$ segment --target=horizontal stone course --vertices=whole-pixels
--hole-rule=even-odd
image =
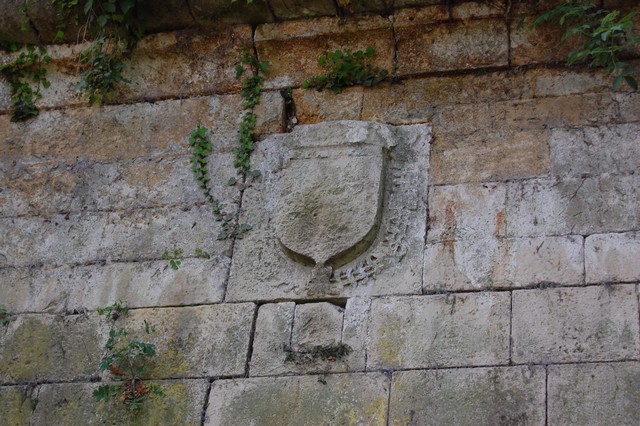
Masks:
[[[146,381],[142,383],[157,385],[164,393],[163,397],[146,397],[137,412],[129,409],[117,400],[103,401],[96,401],[91,393],[102,383],[81,383],[43,384],[37,388],[37,402],[31,417],[33,424],[50,424],[70,426],[78,424],[79,418],[85,425],[126,424],[166,424],[199,425],[206,394],[209,385],[208,380],[184,380]]]
[[[234,424],[288,424],[311,425],[327,423],[332,424],[352,424],[385,425],[387,417],[387,404],[389,388],[389,380],[387,376],[377,373],[370,374],[354,373],[352,374],[332,374],[321,376],[311,375],[307,376],[254,378],[246,379],[220,380],[214,382],[211,390],[206,417],[204,424],[208,426]]]
[[[367,364],[367,370],[398,368],[420,368],[495,365],[509,363],[509,336],[510,294],[505,292],[496,293],[486,292],[484,293],[403,297],[388,297],[374,299],[371,306]]]
[[[548,387],[548,418],[549,424],[560,425],[573,425],[577,424],[590,425],[606,424],[627,425],[635,425],[640,417],[640,366],[639,362],[623,362],[619,363],[610,363],[567,365],[557,365],[549,366]]]
[[[98,163],[85,161],[69,164],[17,164],[0,171],[0,185],[3,189],[0,195],[0,217],[35,216],[49,217],[59,213],[76,213],[84,211],[97,211],[167,207],[167,206],[188,208],[196,204],[204,204],[206,200],[192,173],[190,157],[168,155],[111,163]],[[230,153],[214,153],[209,156],[209,172],[211,193],[229,209],[234,209],[239,197],[238,187],[228,186],[229,179],[238,175],[233,165],[234,156]]]
[[[210,259],[184,258],[178,270],[170,269],[168,260],[125,263],[112,263],[81,266],[6,268],[0,269],[0,299],[5,307],[14,313],[31,312],[63,313],[76,311],[95,310],[110,304],[117,300],[127,301],[128,307],[172,306],[217,303],[223,300],[227,275],[231,261],[229,257],[213,253]],[[184,253],[191,257],[195,253]]]
[[[37,217],[0,218],[0,266],[12,266],[16,267],[45,264],[57,265],[95,262],[103,260],[122,261],[160,259],[164,249],[181,248],[187,256],[195,254],[195,249],[199,248],[213,254],[222,253],[230,248],[231,241],[215,239],[221,229],[221,222],[216,221],[210,206],[164,209],[150,209],[127,212],[104,212],[56,215],[46,219]]]
[[[489,424],[521,424],[540,425],[545,424],[545,372],[543,367],[530,367],[513,367],[458,369],[441,369],[435,370],[394,372],[392,380],[389,421],[389,425],[424,424],[447,424],[466,425]]]
[[[472,290],[509,287],[513,288],[537,285],[578,285],[584,282],[584,265],[583,238],[579,236],[524,238],[509,239],[479,236],[481,237],[427,244],[425,248],[425,259],[423,285],[424,292]]]
[[[638,298],[635,285],[615,285],[610,287],[599,286],[580,288],[532,290],[517,290],[513,292],[512,322],[513,363],[546,363],[623,360],[637,358],[640,354],[640,337],[638,321]]]
[[[188,139],[192,130],[200,123],[209,128],[211,140],[215,143],[218,152],[229,151],[236,145],[236,136],[241,117],[241,97],[237,95],[222,95],[224,96],[199,97],[182,100],[169,100],[150,103],[47,111],[25,123],[11,123],[9,115],[0,115],[0,164],[50,162],[62,162],[73,163],[80,160],[110,162],[168,154],[178,154],[187,155],[190,151]],[[257,108],[256,135],[281,132],[283,122],[283,100],[279,93],[267,92],[262,95],[262,102]]]

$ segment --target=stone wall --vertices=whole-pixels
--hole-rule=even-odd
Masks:
[[[7,325],[0,325],[0,424],[222,424],[636,424],[640,416],[640,175],[640,95],[625,87],[613,92],[610,77],[604,71],[562,65],[566,51],[554,29],[515,25],[520,10],[492,2],[414,7],[419,1],[380,7],[386,13],[247,24],[225,27],[189,22],[145,37],[134,52],[123,84],[108,105],[90,107],[74,88],[78,80],[76,56],[86,45],[48,45],[54,60],[46,66],[52,85],[38,102],[41,115],[23,123],[10,122],[9,86],[0,79],[0,302],[11,314]],[[137,414],[117,402],[96,402],[91,391],[118,378],[99,371],[109,327],[96,310],[118,300],[127,301],[135,328],[145,319],[156,326],[156,350],[147,378],[164,388],[165,398],[149,398]],[[234,69],[242,46],[252,47],[271,66],[256,114],[258,142],[251,161],[262,176],[231,186],[233,152],[243,107]],[[317,57],[328,50],[376,48],[378,66],[397,70],[400,83],[348,88],[341,94],[300,88],[303,81],[319,72]],[[217,240],[221,227],[191,174],[188,137],[199,122],[208,127],[215,147],[209,158],[212,193],[254,228],[241,239]],[[170,268],[161,255],[176,246],[186,254],[178,271]],[[270,1],[271,10],[295,10],[299,2]],[[210,260],[195,256],[196,247],[211,254]],[[282,93],[291,86],[291,101]]]

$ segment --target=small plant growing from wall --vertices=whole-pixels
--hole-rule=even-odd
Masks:
[[[0,66],[0,71],[10,85],[11,95],[11,121],[18,122],[39,115],[38,109],[35,105],[35,101],[43,96],[40,88],[48,88],[51,84],[46,78],[46,71],[43,65],[51,61],[51,57],[46,54],[46,50],[42,47],[28,46],[25,50],[20,53],[13,62]]]
[[[109,335],[105,346],[107,353],[102,359],[99,369],[103,372],[108,370],[120,382],[113,384],[103,384],[93,391],[94,398],[98,401],[116,400],[132,410],[139,410],[146,399],[150,397],[160,397],[164,395],[162,389],[156,385],[144,383],[143,378],[147,371],[147,363],[156,354],[155,345],[133,337],[126,323],[129,311],[125,303],[117,302],[109,306],[98,309],[98,314],[105,317],[110,325]],[[156,329],[144,319],[144,334],[151,335]]]
[[[354,52],[338,50],[322,55],[318,60],[318,64],[327,72],[305,81],[302,86],[304,88],[314,88],[321,92],[324,89],[330,89],[335,93],[341,93],[344,88],[356,85],[372,86],[387,81],[396,81],[396,77],[389,74],[389,71],[376,67],[371,63],[376,54],[375,49],[369,47],[363,51],[359,50]]]
[[[87,0],[83,2],[76,0],[53,0],[52,4],[56,7],[59,22],[56,40],[64,38],[65,22],[70,20],[77,22],[82,20],[77,9],[81,7],[84,14],[84,23],[81,36],[81,40],[86,40],[88,35],[94,35],[92,44],[80,54],[81,80],[77,85],[78,89],[87,96],[91,104],[100,104],[108,99],[118,83],[130,83],[122,75],[125,66],[125,61],[130,58],[132,50],[144,34],[144,29],[140,23],[144,0]]]
[[[12,319],[11,315],[8,312],[5,306],[4,305],[0,305],[0,325],[4,326],[8,326],[10,323]]]
[[[605,69],[614,76],[613,89],[617,90],[623,81],[636,91],[638,87],[636,76],[639,70],[621,60],[623,52],[631,46],[640,42],[640,36],[632,31],[633,22],[636,12],[631,12],[623,16],[619,10],[607,10],[596,6],[593,2],[584,0],[567,0],[540,14],[534,22],[532,27],[536,27],[546,22],[553,23],[560,25],[563,31],[562,42],[571,40],[579,43],[568,55],[568,65],[585,62],[591,67],[600,67]]]

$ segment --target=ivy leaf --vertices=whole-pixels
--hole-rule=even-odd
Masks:
[[[228,180],[227,184],[228,186],[232,186],[236,185],[237,181],[238,180],[234,177],[232,177]]]

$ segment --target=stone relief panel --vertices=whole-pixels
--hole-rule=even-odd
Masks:
[[[292,133],[270,136],[259,144],[252,159],[253,167],[263,172],[261,177],[247,184],[243,197],[243,210],[241,221],[253,225],[252,231],[236,243],[226,301],[341,298],[393,294],[413,294],[421,292],[422,259],[427,215],[428,168],[431,127],[427,124],[392,126],[372,122],[338,121],[296,127]]]

